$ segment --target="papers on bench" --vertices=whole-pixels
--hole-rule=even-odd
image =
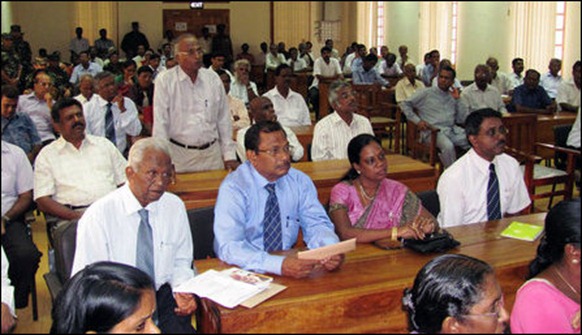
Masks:
[[[179,292],[194,293],[201,297],[207,298],[227,308],[233,308],[242,303],[246,308],[251,308],[286,288],[285,286],[272,283],[272,277],[267,276],[247,271],[234,267],[219,272],[212,269],[198,275],[174,289],[175,292]]]
[[[301,259],[321,260],[338,254],[343,254],[356,249],[356,238],[352,238],[352,239],[340,242],[335,244],[322,247],[305,251],[298,252],[297,257]]]

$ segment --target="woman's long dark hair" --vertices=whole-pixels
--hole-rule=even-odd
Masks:
[[[349,181],[354,180],[358,178],[359,174],[352,165],[355,163],[360,163],[360,155],[363,148],[372,142],[376,142],[381,146],[380,140],[374,136],[367,134],[360,134],[350,140],[347,150],[348,150],[348,158],[351,166],[349,171],[341,178],[341,181]]]
[[[580,237],[581,219],[580,212],[581,208],[580,203],[580,198],[560,202],[549,211],[545,219],[545,232],[538,247],[535,259],[529,264],[529,274],[528,279],[533,278],[551,265],[562,260],[564,253],[564,248],[566,244],[573,243],[580,246]]]
[[[495,273],[493,268],[485,262],[472,257],[460,254],[445,254],[436,257],[427,263],[418,273],[415,279],[413,287],[404,290],[403,305],[408,314],[409,330],[421,333],[439,333],[446,317],[450,316],[460,319],[469,312],[472,307],[482,299],[483,287],[486,275]]]
[[[80,271],[67,281],[58,295],[53,305],[52,314],[53,323],[50,330],[50,334],[81,334],[91,330],[100,333],[105,333],[134,313],[138,306],[144,291],[150,289],[155,291],[152,279],[145,273],[137,268],[125,264],[110,262],[95,262]]]

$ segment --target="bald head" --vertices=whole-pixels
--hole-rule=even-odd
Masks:
[[[258,122],[267,120],[270,121],[276,121],[277,117],[276,117],[273,105],[270,99],[266,97],[257,97],[250,101],[249,107],[251,116],[254,122]]]

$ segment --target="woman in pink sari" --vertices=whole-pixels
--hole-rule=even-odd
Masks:
[[[332,188],[330,199],[329,210],[331,218],[341,239],[357,238],[357,242],[375,242],[384,246],[398,246],[401,238],[423,239],[425,235],[438,229],[438,224],[436,220],[422,205],[419,198],[403,184],[394,180],[387,179],[387,163],[384,151],[378,139],[368,134],[362,134],[353,138],[348,145],[348,157],[352,167],[339,183]]]

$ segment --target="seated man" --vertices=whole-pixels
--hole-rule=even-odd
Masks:
[[[519,164],[514,158],[504,153],[506,142],[507,129],[503,126],[501,113],[488,108],[475,111],[467,117],[465,125],[467,137],[472,147],[468,152],[443,173],[439,179],[437,187],[441,209],[438,218],[440,226],[444,228],[467,224],[500,219],[508,214],[517,214],[527,208],[531,202]]]
[[[526,71],[523,85],[516,87],[512,96],[511,104],[509,107],[511,111],[522,113],[529,113],[552,114],[556,112],[556,103],[549,97],[544,88],[539,85],[540,75],[535,69],[530,69]]]
[[[36,127],[31,118],[26,114],[17,112],[17,107],[19,99],[18,89],[13,85],[2,85],[1,110],[2,140],[20,147],[25,153],[32,164],[41,148],[41,140],[36,129]]]
[[[230,77],[224,70],[220,69],[217,72],[223,84],[228,101],[228,107],[230,112],[233,131],[236,131],[242,128],[250,126],[250,118],[245,103],[241,100],[229,94],[232,83]]]
[[[451,165],[456,159],[456,154],[455,145],[464,149],[469,148],[464,129],[455,124],[464,122],[459,99],[459,93],[457,89],[451,88],[456,75],[455,70],[447,66],[439,70],[438,79],[438,85],[423,90],[419,90],[411,97],[400,104],[402,111],[410,121],[417,125],[420,130],[428,130],[428,125],[432,125],[440,130],[437,135],[436,145],[440,152],[439,156],[442,164],[445,169]],[[429,133],[427,131],[423,133],[421,140],[425,142],[429,140]],[[414,111],[416,109],[419,115]]]
[[[479,109],[490,108],[498,111],[503,114],[508,112],[502,100],[500,92],[496,88],[489,84],[491,79],[490,68],[486,65],[480,64],[475,67],[474,74],[474,82],[463,90],[461,97],[462,108],[464,109],[463,113],[465,117],[474,111]]]
[[[395,87],[395,100],[399,104],[407,99],[415,93],[416,91],[425,87],[421,80],[417,79],[416,74],[416,70],[415,65],[411,63],[404,64],[404,75],[405,77],[398,81]]]
[[[134,266],[148,274],[155,284],[157,305],[157,324],[163,333],[192,333],[191,315],[197,307],[193,295],[186,293],[172,293],[172,289],[195,276],[196,270],[193,266],[193,244],[186,210],[183,201],[175,195],[166,192],[168,186],[174,178],[174,169],[170,158],[169,143],[164,139],[149,137],[137,141],[130,150],[129,161],[125,171],[128,182],[122,187],[110,193],[90,206],[78,223],[76,248],[71,275],[81,270],[87,265],[99,261],[112,261]]]
[[[360,134],[367,133],[374,136],[372,127],[369,119],[356,113],[358,106],[355,96],[349,83],[342,81],[335,81],[330,86],[329,99],[330,105],[334,108],[334,112],[324,117],[315,125],[311,150],[311,157],[313,161],[329,160],[336,159],[347,159],[347,146],[351,139]]]
[[[293,73],[298,72],[304,72],[308,70],[308,65],[306,61],[302,58],[299,58],[299,52],[297,48],[293,47],[292,46],[289,50],[289,54],[290,56],[288,60],[287,58],[286,64],[288,64],[292,70]]]
[[[279,122],[283,125],[289,127],[296,126],[311,125],[311,119],[308,107],[303,97],[298,93],[290,89],[290,83],[293,76],[293,72],[290,66],[286,64],[280,64],[275,71],[275,87],[264,94],[264,96],[270,99],[273,103]]]
[[[220,260],[249,270],[299,278],[306,277],[323,267],[327,271],[338,269],[344,258],[343,254],[333,256],[323,261],[298,259],[295,253],[280,255],[270,253],[291,249],[297,241],[298,233],[301,228],[306,246],[311,249],[338,243],[339,239],[335,232],[332,224],[317,196],[317,190],[308,176],[290,166],[289,145],[284,131],[278,122],[262,121],[250,127],[245,136],[247,161],[225,178],[220,187],[215,207],[214,234],[214,249]]]
[[[90,61],[90,57],[88,51],[82,51],[79,55],[79,60],[80,60],[79,64],[74,67],[69,82],[75,86],[78,82],[81,75],[86,73],[90,74],[94,77],[98,73],[103,71],[102,67],[97,64]]]
[[[321,48],[321,56],[314,61],[313,72],[314,80],[309,88],[308,97],[316,116],[316,120],[319,120],[320,111],[319,110],[319,84],[320,80],[325,79],[335,80],[336,79],[343,79],[343,74],[338,60],[331,57],[331,49],[326,46]]]
[[[558,110],[576,113],[580,105],[580,101],[581,91],[580,91],[582,80],[582,63],[579,59],[573,66],[572,71],[572,79],[567,81],[564,80],[560,85],[558,89],[556,101],[558,105]]]
[[[98,95],[84,106],[84,112],[87,128],[87,134],[105,137],[113,143],[125,157],[126,156],[128,148],[135,139],[142,132],[142,126],[138,116],[138,111],[134,102],[129,98],[118,93],[114,75],[106,71],[98,73],[95,77],[95,88]]]
[[[500,93],[504,95],[509,95],[510,91],[514,88],[512,81],[505,73],[498,71],[499,69],[498,60],[493,57],[489,57],[486,61],[486,65],[490,67],[491,73],[491,85],[497,88]]]
[[[541,76],[540,81],[540,85],[544,88],[548,95],[551,99],[555,99],[557,96],[557,92],[559,87],[563,80],[561,75],[559,74],[561,70],[562,66],[562,61],[556,58],[552,58],[549,63],[548,68],[548,72]]]
[[[255,124],[262,121],[277,121],[277,116],[274,109],[273,104],[269,98],[265,96],[259,97],[252,100],[250,106],[250,113]],[[282,127],[286,134],[289,142],[291,161],[300,161],[304,154],[304,149],[292,129],[282,126]],[[242,162],[246,162],[245,134],[251,126],[247,126],[237,132],[237,155]]]
[[[229,78],[231,79],[230,90],[227,94],[233,97],[243,101],[246,107],[248,107],[249,102],[259,95],[258,90],[256,83],[250,80],[251,63],[245,59],[240,59],[234,62],[234,78]]]
[[[52,221],[67,220],[79,219],[82,215],[83,210],[96,200],[114,190],[125,182],[124,170],[127,162],[116,147],[107,138],[85,134],[85,122],[82,105],[79,101],[71,98],[65,98],[55,104],[51,112],[55,129],[61,134],[59,138],[42,149],[36,160],[34,174],[34,200],[38,203],[38,208],[47,215],[47,222],[53,217]]]
[[[36,70],[32,76],[34,85],[32,93],[20,95],[18,102],[17,112],[27,114],[34,123],[43,146],[51,142],[56,138],[52,125],[50,114],[50,110],[55,101],[50,91],[53,84],[52,79],[45,70]]]
[[[378,59],[376,55],[370,53],[363,58],[363,62],[362,66],[354,69],[352,73],[352,79],[354,84],[378,84],[388,88],[389,82],[381,76],[375,68],[377,63]]]
[[[2,160],[2,204],[1,210],[2,218],[2,233],[1,242],[10,263],[8,275],[15,289],[14,294],[16,308],[23,308],[27,306],[30,289],[42,255],[28,235],[25,219],[25,214],[32,206],[33,173],[31,165],[24,152],[19,147],[1,140]]]

